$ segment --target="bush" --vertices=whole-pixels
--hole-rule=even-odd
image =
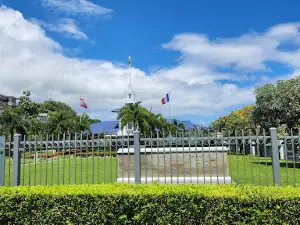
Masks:
[[[300,224],[300,189],[289,187],[284,188],[272,187],[259,187],[249,186],[241,187],[229,185],[136,185],[113,184],[108,185],[56,186],[19,187],[15,188],[4,187],[0,189],[0,224],[117,224],[242,224]]]

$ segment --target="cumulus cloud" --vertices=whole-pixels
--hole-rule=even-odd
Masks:
[[[298,30],[298,24],[284,24],[271,28],[263,34],[249,34],[233,39],[209,40],[204,34],[177,34],[169,43],[163,44],[165,48],[181,52],[181,62],[172,68],[164,68],[149,74],[137,68],[132,68],[133,86],[136,93],[136,99],[143,101],[144,106],[156,112],[160,111],[167,115],[169,107],[161,106],[160,99],[170,90],[172,116],[188,115],[212,115],[227,108],[242,104],[252,103],[254,99],[253,90],[254,85],[249,84],[250,76],[240,70],[253,70],[266,69],[265,60],[275,60],[289,64],[297,64],[291,52],[282,52],[276,48],[284,41],[292,41],[296,43],[299,35]],[[34,100],[42,101],[50,98],[68,103],[75,109],[79,111],[79,96],[83,96],[89,107],[88,112],[92,115],[103,120],[114,118],[111,109],[120,107],[124,104],[128,87],[128,68],[124,65],[102,60],[71,58],[64,56],[62,45],[47,37],[41,26],[37,24],[24,19],[21,13],[5,7],[0,7],[0,77],[1,93],[9,95],[20,95],[22,89],[30,89]],[[219,68],[232,66],[233,70],[229,72],[220,72]],[[236,84],[240,82],[244,84],[240,87]],[[282,54],[290,54],[288,57]]]
[[[51,23],[46,23],[46,22],[33,19],[32,22],[36,23],[38,25],[51,31],[57,32],[63,34],[64,36],[80,40],[87,40],[88,38],[88,36],[80,30],[80,28],[76,25],[76,21],[72,19],[66,18],[65,18],[58,20],[56,24]]]
[[[57,11],[75,15],[76,14],[95,15],[99,16],[100,15],[106,15],[112,13],[112,10],[98,5],[94,3],[90,2],[86,0],[42,0],[42,4],[47,7],[53,9]]]
[[[267,70],[266,62],[269,61],[285,62],[293,66],[299,66],[300,64],[294,62],[298,53],[288,53],[279,51],[278,48],[283,42],[300,43],[299,29],[300,23],[291,23],[289,24],[280,24],[271,28],[262,34],[254,33],[247,34],[237,38],[222,38],[214,40],[211,40],[203,34],[188,33],[176,35],[170,42],[163,45],[164,48],[181,52],[184,63],[201,64],[207,67],[235,68],[237,70],[251,71],[262,70]]]

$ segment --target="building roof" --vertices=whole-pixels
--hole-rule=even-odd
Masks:
[[[99,132],[106,133],[116,133],[120,130],[119,127],[119,121],[103,121],[98,123],[92,124],[91,123],[91,127],[92,133],[101,133]]]
[[[121,108],[116,108],[118,109],[113,109],[112,112],[120,112],[121,110]]]
[[[99,132],[106,133],[116,133],[120,130],[119,125],[119,121],[115,120],[117,121],[103,121],[98,123],[92,124],[91,123],[91,127],[92,133],[101,133]],[[181,121],[177,120],[179,124],[180,123],[183,123],[187,131],[189,131],[195,128],[195,125],[198,129],[201,126],[192,124],[191,121]],[[168,118],[168,122],[174,121],[169,119]],[[155,129],[156,132],[160,130],[159,129]],[[179,130],[182,130],[180,127]]]

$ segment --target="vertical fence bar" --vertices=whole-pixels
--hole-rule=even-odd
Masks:
[[[122,131],[122,147],[121,145],[122,149],[122,154],[121,152],[122,157],[121,155],[122,161],[122,182],[124,182],[124,168],[125,170],[124,163],[124,138],[123,129]],[[117,172],[118,174],[118,171]]]
[[[195,152],[196,160],[196,175],[197,179],[196,183],[198,184],[199,176],[198,159],[198,151],[197,147],[198,143],[197,144],[198,140],[198,130],[197,128],[194,132],[195,140],[195,148],[196,154]]]
[[[58,134],[57,147],[57,181],[56,181],[58,186],[59,182],[59,176],[60,178],[59,173],[59,168],[60,170],[59,165],[60,160],[59,162],[60,156],[60,134]]]
[[[209,147],[208,145],[209,151],[209,162],[210,176],[210,182],[212,185],[212,172],[211,157],[211,142],[210,133],[210,129],[208,129],[208,135]]]
[[[178,139],[177,141],[178,136],[178,132],[176,129],[176,158],[177,172],[177,184],[179,184],[179,165],[178,162],[179,164],[178,159]]]
[[[77,178],[77,173],[76,169],[77,171],[77,165],[76,167],[77,163],[77,135],[75,132],[75,139],[74,137],[75,141],[74,148],[75,148],[74,155],[74,184],[78,183],[76,182]]]
[[[9,141],[8,156],[8,186],[11,186],[11,147],[12,143],[11,143],[13,136],[11,136],[9,137]]]
[[[116,147],[115,152],[116,150],[115,155],[115,161],[114,159],[115,165],[115,171],[114,175],[115,173],[115,178],[114,182],[117,182],[118,176],[118,165],[119,167],[118,163],[117,159],[118,160],[117,154],[118,152],[118,147],[119,137],[116,133]]]
[[[88,172],[88,163],[89,149],[89,143],[88,139],[89,135],[87,133],[86,144],[86,155],[85,153],[86,157],[86,184],[88,184],[88,177],[89,179]]]
[[[26,160],[25,156],[26,148],[26,137],[24,134],[23,146],[23,150],[24,148],[23,153],[23,168],[22,172],[23,170],[22,175],[22,184],[24,187],[25,183],[25,168]]]
[[[42,172],[43,174],[42,165],[42,158],[43,154],[42,156],[43,141],[43,136],[41,133],[40,138],[40,150],[39,148],[40,154],[40,158],[39,156],[40,160],[40,185],[42,185]]]
[[[170,150],[169,154],[170,160],[170,172],[171,180],[171,184],[173,184],[173,178],[172,163],[172,136],[170,135],[172,135],[170,131],[169,138],[169,143],[170,147],[169,152]]]
[[[97,148],[98,152],[98,185],[100,182],[100,133],[98,133],[98,150]]]
[[[253,154],[252,143],[251,130],[249,130],[249,134],[250,150],[250,162],[251,178],[251,184],[254,184],[254,176],[253,163],[252,156]]]
[[[145,145],[144,158],[145,156],[144,162],[145,176],[145,182],[147,185],[148,181],[147,181],[148,179],[148,172],[147,165],[146,154],[147,154],[146,150],[148,146],[147,147],[147,142],[145,139],[144,147]],[[144,132],[144,138],[148,137],[147,136],[146,132]]]
[[[258,164],[258,179],[259,185],[261,185],[261,181],[260,170],[260,153],[259,146],[258,129],[256,131],[256,142],[257,150]]]
[[[31,168],[31,151],[32,145],[31,147],[32,134],[29,139],[29,148],[28,163],[28,186],[30,186],[31,176],[30,170]]]
[[[92,184],[94,184],[94,133],[92,133]]]
[[[37,137],[35,134],[34,147],[34,186],[36,186],[36,175],[37,161],[37,156],[36,158],[37,154]]]
[[[82,146],[83,140],[83,135],[81,132],[80,139],[80,184],[82,184],[82,162],[83,154],[82,150],[83,144]]]
[[[104,168],[104,177],[103,182],[106,183],[106,149],[107,141],[105,135],[104,136],[104,164],[103,162]]]
[[[153,134],[152,136],[152,130],[150,131],[151,145],[151,179],[152,177],[151,182],[153,182],[153,136],[152,138]]]
[[[48,184],[48,139],[49,137],[47,133],[46,135],[46,163],[45,161],[46,166],[45,164],[46,170],[45,178],[46,182],[45,180],[46,184],[45,182],[46,187]]]
[[[54,135],[53,133],[51,138],[52,140],[52,154],[51,165],[52,163],[51,168],[52,171],[51,176],[51,185],[55,184],[54,183],[54,142],[55,144],[54,139]]]
[[[65,174],[65,145],[66,141],[65,132],[63,135],[63,144],[62,142],[63,146],[63,151],[62,149],[63,153],[63,157],[62,168],[62,183],[64,186]]]
[[[271,139],[272,153],[272,161],[273,177],[274,185],[280,185],[280,170],[279,153],[278,148],[277,133],[277,129],[275,128],[270,128]]]
[[[134,131],[134,162],[135,180],[135,184],[140,184],[141,182],[141,166],[140,149],[140,135],[139,131]]]
[[[164,164],[164,175],[165,185],[166,183],[166,165],[165,150],[165,134],[163,130],[163,158],[164,162],[163,160]]]
[[[188,131],[188,139],[189,147],[188,145],[189,151],[189,157],[190,171],[190,183],[192,183],[192,167],[191,152],[191,142],[190,131]]]
[[[186,177],[185,162],[185,156],[184,158],[185,154],[185,148],[184,150],[185,146],[185,142],[184,131],[182,131],[181,137],[182,141],[183,155],[182,153],[183,159],[183,165],[184,179],[184,185],[185,183]]]
[[[206,169],[205,165],[204,152],[204,131],[202,128],[201,133],[201,138],[203,139],[201,139],[202,155],[202,159],[203,179],[204,185],[206,182],[206,173],[205,169]]]
[[[231,143],[230,132],[228,129],[228,137],[229,147],[229,151],[230,165],[230,170],[231,184],[233,181],[233,177],[232,170],[233,172],[232,164],[232,160],[231,147]]]
[[[20,144],[21,134],[16,134],[15,133],[14,138],[13,157],[13,186],[19,186],[20,184],[20,175],[21,159]]]
[[[296,171],[295,160],[296,162],[295,148],[294,141],[293,130],[291,129],[292,144],[293,159],[293,165],[294,179],[294,187],[296,187]]]
[[[266,175],[266,186],[269,186],[268,175],[268,166],[267,155],[266,140],[266,136],[265,129],[263,129],[263,141],[264,145],[265,159]]]
[[[215,152],[216,160],[216,172],[217,180],[217,184],[219,184],[219,175],[218,171],[219,173],[218,168],[219,167],[218,160],[218,156],[217,141],[217,133],[215,130],[215,141],[214,139],[215,143],[214,141],[215,146],[216,154]]]
[[[0,136],[0,187],[3,186],[4,186],[5,172],[5,138],[4,136]]]
[[[110,133],[110,183],[112,183],[112,133]]]
[[[160,168],[159,161],[160,163],[159,158],[160,158],[159,155],[159,133],[157,130],[156,134],[157,138],[156,136],[157,140],[157,163],[158,167],[157,170],[158,168],[157,173],[157,179],[159,179],[160,175],[159,177],[160,173],[160,170],[159,172]]]
[[[237,179],[237,184],[240,184],[240,180],[239,165],[238,150],[238,143],[237,130],[235,130],[235,146],[236,150],[235,148],[236,152],[235,150],[236,154],[236,163]]]
[[[244,167],[244,184],[247,184],[246,169],[246,152],[245,143],[246,141],[244,135],[244,130],[242,130],[242,141],[243,151]]]
[[[71,182],[71,133],[67,133],[69,134],[69,146],[68,151],[69,149],[68,165],[68,182],[70,186]]]
[[[289,179],[288,166],[287,151],[287,138],[285,135],[283,139],[284,139],[284,150],[286,154],[286,161],[285,159],[286,163],[286,174],[287,184],[289,184]]]
[[[225,185],[226,181],[226,177],[225,179],[226,175],[225,172],[227,169],[227,167],[225,167],[225,155],[226,153],[227,155],[227,150],[225,154],[224,147],[224,144],[223,133],[221,129],[221,133],[222,137],[221,135],[222,150],[222,156],[223,172],[223,176],[224,182],[223,182]]]

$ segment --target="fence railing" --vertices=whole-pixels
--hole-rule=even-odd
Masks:
[[[172,136],[166,136],[162,133],[156,133],[147,137],[136,130],[133,136],[117,136],[111,135],[100,139],[98,135],[74,134],[70,135],[64,134],[60,135],[22,136],[17,134],[12,137],[0,137],[0,186],[37,185],[88,184],[121,182],[132,183],[150,183],[154,182],[165,183],[228,183],[265,185],[298,186],[300,178],[300,131],[296,135],[278,136],[276,128],[272,128],[267,132],[254,133],[248,132],[233,133],[220,135],[215,133],[191,132],[187,135],[179,132]]]

